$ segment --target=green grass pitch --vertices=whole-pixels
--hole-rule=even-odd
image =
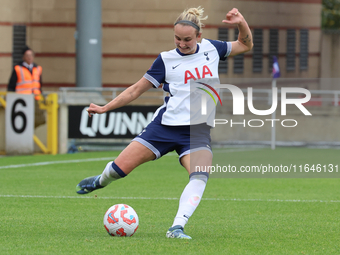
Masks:
[[[75,186],[83,178],[101,173],[109,158],[117,156],[119,152],[83,152],[83,153],[53,156],[47,155],[4,157],[0,159],[0,174],[1,178],[0,191],[0,254],[340,254],[340,178],[210,178],[201,203],[185,228],[185,232],[192,236],[192,240],[167,239],[164,234],[171,225],[178,207],[178,200],[188,180],[187,172],[179,165],[177,156],[173,154],[141,166],[124,179],[114,182],[107,187],[85,196],[75,194]],[[340,165],[339,149],[278,148],[274,151],[268,149],[246,150],[227,150],[222,153],[227,162],[236,166],[258,164],[326,164],[331,163]],[[133,207],[139,215],[140,225],[135,235],[129,238],[112,237],[107,234],[103,226],[103,217],[108,207],[118,203],[125,203]],[[26,166],[10,168],[4,166],[26,164]],[[38,166],[38,162],[51,162]]]

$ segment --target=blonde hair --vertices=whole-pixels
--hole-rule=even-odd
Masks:
[[[200,21],[205,20],[209,17],[207,16],[203,17],[204,10],[205,9],[200,6],[196,8],[190,8],[185,10],[179,15],[174,24],[175,25],[177,24],[175,23],[180,23],[184,25],[191,25],[189,24],[182,23],[179,21],[189,21],[197,25],[199,29],[198,28],[198,33],[203,26],[204,28],[204,24]]]

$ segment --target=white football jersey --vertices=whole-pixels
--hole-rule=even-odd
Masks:
[[[202,39],[202,42],[197,44],[197,49],[195,53],[186,55],[182,53],[177,49],[161,53],[144,76],[147,79],[157,88],[163,83],[163,90],[167,91],[170,96],[165,98],[164,103],[155,113],[154,118],[160,118],[163,125],[175,126],[190,125],[206,123],[210,126],[214,125],[214,121],[216,105],[218,101],[218,91],[213,88],[219,83],[218,65],[220,60],[225,60],[231,51],[231,43],[213,40]],[[205,101],[206,105],[207,113],[202,115]]]

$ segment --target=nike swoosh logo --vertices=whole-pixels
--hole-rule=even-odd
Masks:
[[[172,69],[174,69],[178,67],[181,63],[175,66],[172,66]]]

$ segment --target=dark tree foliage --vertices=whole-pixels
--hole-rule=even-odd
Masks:
[[[340,0],[323,0],[322,3],[322,27],[323,29],[332,30],[339,30],[340,28]]]

